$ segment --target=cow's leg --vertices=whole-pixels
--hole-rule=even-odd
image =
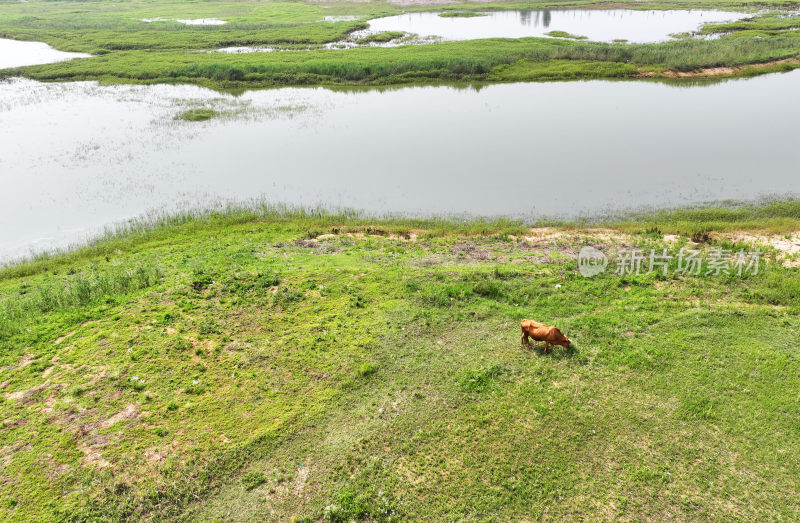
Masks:
[[[549,342],[545,341],[545,345],[544,352],[545,354],[548,353],[549,349]]]
[[[528,334],[523,329],[521,337],[521,343],[522,345],[530,347],[530,343],[528,339]]]

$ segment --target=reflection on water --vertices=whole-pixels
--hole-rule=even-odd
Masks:
[[[0,69],[42,64],[51,63],[68,60],[75,58],[89,57],[90,55],[83,53],[72,53],[59,51],[42,42],[27,42],[0,38]]]
[[[372,32],[401,31],[418,34],[422,38],[439,37],[445,40],[464,40],[495,37],[516,38],[535,36],[544,36],[551,31],[562,31],[596,41],[626,40],[638,43],[650,43],[668,40],[672,34],[695,31],[706,23],[738,20],[749,15],[743,13],[703,10],[668,10],[648,11],[621,9],[602,10],[594,9],[573,9],[502,11],[489,12],[477,17],[443,17],[436,13],[424,12],[412,13],[376,19],[368,21]]]
[[[684,89],[648,82],[593,82],[506,84],[474,89],[446,87],[413,87],[390,90],[333,91],[318,87],[249,91],[235,97],[192,86],[99,86],[94,83],[46,84],[17,79],[0,84],[0,258],[79,239],[109,224],[157,208],[171,209],[183,201],[198,206],[227,199],[264,198],[276,202],[351,207],[378,213],[461,213],[531,217],[546,215],[570,216],[609,209],[672,205],[800,191],[795,152],[800,130],[794,123],[800,115],[800,71]],[[200,124],[173,119],[190,107],[212,107],[223,116]]]
[[[546,10],[519,10],[519,16],[520,24],[526,26],[532,26],[536,27],[541,25],[544,28],[549,28],[552,17],[551,10],[544,9]]]

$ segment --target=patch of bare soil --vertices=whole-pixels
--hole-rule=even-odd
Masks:
[[[722,239],[737,243],[743,243],[759,247],[775,249],[779,253],[775,259],[787,267],[800,267],[800,231],[796,231],[787,235],[769,234],[758,234],[745,232],[723,233],[715,233],[711,236],[716,239]]]
[[[532,228],[528,236],[524,236],[519,246],[533,250],[541,250],[548,249],[552,256],[554,252],[575,259],[581,247],[589,245],[602,250],[609,248],[617,249],[624,248],[631,248],[634,244],[633,238],[628,234],[611,229],[603,228],[591,228],[575,230],[566,230],[548,227]],[[543,259],[542,263],[550,262]]]
[[[17,364],[7,367],[0,367],[0,371],[9,371],[18,370],[26,367],[30,365],[36,358],[35,354],[30,353],[26,353],[19,356]],[[0,386],[0,388],[5,388],[5,386]]]
[[[35,358],[35,354],[23,354],[19,359],[18,366],[17,364],[17,369],[25,368],[31,364]]]
[[[37,395],[48,388],[49,384],[48,383],[44,383],[29,389],[25,389],[5,394],[5,398],[8,400],[13,400],[20,401],[24,404],[29,405],[35,402]]]
[[[107,447],[114,436],[105,434],[98,433],[99,430],[111,427],[117,423],[126,420],[138,419],[141,415],[137,405],[130,404],[119,412],[105,419],[95,423],[87,423],[79,425],[74,435],[78,448],[85,453],[83,461],[84,465],[91,466],[95,466],[101,469],[110,467],[111,463],[101,456],[103,449]]]
[[[672,78],[707,77],[733,75],[742,68],[726,67],[712,67],[710,68],[705,68],[695,71],[668,71],[664,72],[664,76]]]
[[[166,450],[158,449],[150,449],[145,451],[143,455],[146,460],[150,463],[157,463],[164,460],[168,456],[168,452]]]
[[[128,404],[123,410],[100,422],[99,426],[102,428],[107,428],[112,426],[118,422],[125,420],[130,420],[138,418],[140,414],[137,406],[133,404]]]
[[[545,256],[538,260],[530,259],[542,263],[556,263],[560,255],[574,259],[582,246],[590,245],[600,249],[631,249],[636,243],[635,236],[609,228],[564,229],[556,227],[532,227],[528,233],[520,236],[510,235],[516,249],[534,251],[547,251]],[[717,240],[723,239],[754,245],[765,245],[773,248],[780,252],[778,258],[786,267],[800,267],[800,230],[788,236],[772,234],[734,233],[714,233],[701,239],[686,237],[690,246],[705,243],[712,239]],[[452,254],[432,254],[414,261],[415,265],[428,266],[463,263],[464,260],[484,261],[489,260],[498,260],[492,246],[477,240],[461,239],[451,247]],[[366,233],[345,233],[325,234],[313,239],[298,240],[288,245],[276,244],[275,247],[285,247],[290,246],[316,249],[322,254],[326,248],[337,249],[330,244],[337,238],[340,243],[343,238],[361,239],[370,236],[379,236],[390,240],[417,241],[421,232],[410,233],[399,236],[391,235],[376,230]],[[664,234],[663,241],[668,244],[675,244],[681,241],[682,236],[674,234]],[[800,63],[797,59],[775,61],[757,65],[765,66],[788,62]],[[717,71],[727,68],[713,68]],[[713,74],[724,74],[718,71]]]
[[[783,64],[791,64],[795,65],[800,64],[800,59],[796,58],[789,58],[787,59],[777,60],[761,63],[750,64],[742,66],[728,66],[704,68],[692,71],[667,71],[660,73],[649,71],[636,74],[634,77],[639,78],[648,78],[661,76],[671,78],[687,78],[708,77],[731,76],[735,75],[746,69],[761,69]]]
[[[18,440],[12,444],[2,446],[0,449],[0,468],[5,468],[13,461],[14,454],[20,451],[29,451],[33,449],[32,445],[21,440]]]
[[[324,235],[316,238],[306,239],[298,239],[292,242],[288,243],[279,242],[273,245],[274,248],[278,248],[297,247],[310,250],[310,254],[333,254],[341,252],[343,250],[341,245],[334,244],[331,239],[336,238],[336,235]]]
[[[54,342],[57,345],[61,343],[67,338],[73,335],[77,331],[73,330],[57,338]]]
[[[457,255],[465,255],[476,260],[488,260],[492,258],[492,253],[488,250],[480,247],[472,242],[460,241],[453,246],[453,252]]]
[[[109,444],[109,439],[108,435],[90,434],[85,435],[85,436],[78,438],[77,445],[80,450],[85,454],[83,461],[85,465],[94,466],[101,469],[110,467],[111,463],[102,457],[102,450]]]
[[[456,0],[388,0],[389,4],[397,6],[429,6],[444,5],[462,3],[490,3],[502,0],[468,0],[464,1]]]

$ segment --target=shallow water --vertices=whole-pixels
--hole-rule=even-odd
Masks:
[[[203,25],[212,26],[223,25],[228,22],[221,20],[212,18],[192,19],[176,19],[154,18],[150,18],[148,19],[141,19],[141,21],[146,23],[161,22],[168,22],[172,21],[180,23],[186,25]]]
[[[90,57],[91,55],[83,53],[74,53],[59,51],[42,42],[30,42],[7,39],[0,38],[0,69],[59,62],[76,58]]]
[[[349,15],[342,15],[338,16],[324,16],[322,21],[331,22],[354,21],[359,19],[359,16]]]
[[[262,197],[275,202],[352,207],[372,212],[501,214],[528,217],[576,214],[642,206],[659,206],[800,192],[796,152],[800,129],[794,123],[800,115],[800,71],[684,89],[650,82],[586,82],[507,84],[474,89],[446,87],[413,87],[390,90],[333,91],[321,88],[262,90],[233,96],[191,86],[99,86],[94,83],[44,84],[24,79],[0,83],[0,257],[17,256],[84,238],[110,224],[156,208],[173,209],[186,205],[203,206],[222,200]],[[215,108],[223,117],[198,124],[173,119],[188,108],[202,106]]]
[[[370,30],[374,32],[391,31],[402,31],[416,34],[422,37],[439,37],[444,40],[465,40],[496,37],[513,38],[545,36],[552,31],[564,31],[572,35],[586,37],[590,40],[611,42],[616,39],[626,40],[632,43],[654,43],[668,40],[672,34],[691,32],[708,23],[738,20],[750,15],[743,13],[703,10],[662,10],[648,11],[621,9],[604,10],[592,9],[564,9],[560,10],[531,10],[486,12],[485,16],[471,17],[442,17],[437,13],[426,12],[406,14],[370,20]]]

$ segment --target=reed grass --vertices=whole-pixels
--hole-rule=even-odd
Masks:
[[[549,38],[493,39],[383,48],[370,47],[340,50],[321,49],[321,44],[343,40],[355,30],[366,28],[365,18],[399,13],[401,9],[382,4],[338,5],[329,10],[307,4],[280,2],[261,5],[209,2],[201,7],[161,0],[154,4],[133,2],[118,13],[118,5],[92,1],[80,16],[66,6],[85,6],[82,2],[55,2],[28,4],[0,4],[0,36],[45,41],[62,50],[92,52],[96,57],[38,66],[0,70],[0,78],[23,76],[44,81],[99,80],[106,82],[150,82],[193,83],[218,88],[230,88],[357,83],[373,85],[477,81],[518,81],[525,78],[518,69],[503,76],[509,64],[526,63],[533,69],[547,68],[546,74],[528,74],[530,80],[632,77],[643,72],[690,71],[715,67],[736,67],[797,57],[800,52],[799,18],[768,13],[746,21],[708,26],[703,32],[727,34],[714,40],[684,39],[654,44],[603,43]],[[215,17],[230,21],[222,26],[186,26],[175,23],[144,24],[135,18],[148,16],[179,17]],[[278,45],[296,50],[271,53],[229,54],[197,52],[224,47]],[[488,9],[535,8],[536,3],[507,2],[490,5]],[[481,5],[453,5],[445,14],[470,12],[488,7]],[[322,15],[355,14],[359,20],[325,22]],[[679,3],[648,4],[647,8],[688,8],[699,4]],[[384,41],[394,35],[388,33],[366,38],[365,43]],[[703,8],[732,6],[729,2],[703,3]],[[745,75],[767,72],[751,69],[731,73]],[[33,17],[34,6],[43,13]],[[625,5],[634,8],[643,6],[634,3]]]
[[[39,80],[58,81],[98,79],[103,81],[192,83],[223,88],[268,86],[360,83],[372,85],[451,81],[515,81],[515,76],[504,78],[503,67],[520,62],[551,69],[550,79],[570,79],[577,68],[586,68],[586,77],[603,77],[604,71],[613,71],[613,77],[620,76],[620,68],[625,68],[623,77],[647,71],[690,71],[703,68],[755,64],[796,57],[800,51],[800,39],[782,36],[766,38],[743,38],[727,37],[714,40],[685,40],[654,44],[609,44],[542,38],[494,39],[421,45],[409,45],[389,48],[369,47],[341,50],[295,51],[230,55],[176,52],[122,51],[91,58],[38,66],[0,70],[0,78],[20,75]]]

